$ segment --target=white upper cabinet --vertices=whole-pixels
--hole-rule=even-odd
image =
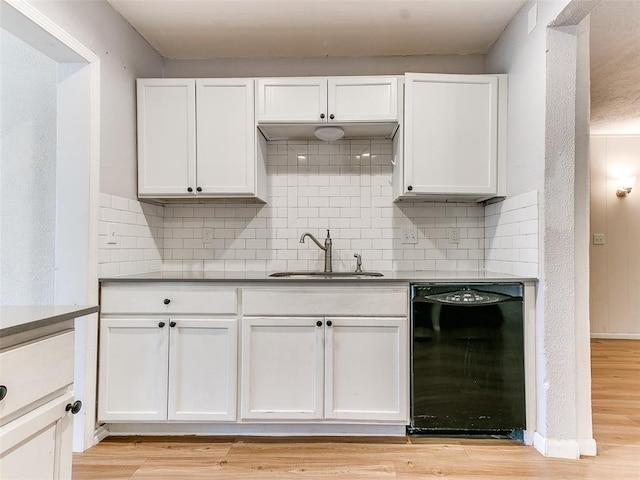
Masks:
[[[313,77],[291,78],[262,78],[257,80],[257,119],[259,123],[301,123],[306,124],[339,123],[398,122],[398,77],[373,77]]]
[[[175,196],[186,195],[188,186],[194,191],[196,184],[196,146],[195,83],[194,79],[139,79],[137,83],[138,127],[138,191],[140,196]]]
[[[280,123],[293,122],[314,123],[326,121],[327,97],[327,78],[262,78],[257,80],[258,99],[257,110],[258,121]]]
[[[138,133],[139,137],[138,166],[139,197],[173,197],[253,197],[264,198],[266,191],[266,176],[264,167],[266,147],[262,138],[256,134],[255,119],[255,92],[253,79],[138,79]]]
[[[330,77],[328,81],[328,122],[396,122],[398,118],[398,79],[394,77]]]
[[[201,195],[211,195],[226,194],[233,195],[242,194],[251,195],[255,190],[255,177],[256,167],[254,159],[256,154],[253,80],[241,79],[203,79],[196,81],[197,117],[197,187],[201,189]]]
[[[499,171],[504,160],[504,132],[506,105],[506,77],[498,75],[460,75],[406,74],[405,81],[404,159],[401,191],[396,190],[396,195],[407,198],[430,196],[436,199],[459,199],[481,200],[500,195],[504,178]]]

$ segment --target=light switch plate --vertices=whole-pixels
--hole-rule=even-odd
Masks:
[[[204,228],[203,231],[203,243],[211,243],[213,240],[213,228]]]
[[[593,234],[593,245],[605,245],[605,234]]]
[[[118,237],[116,231],[116,225],[114,224],[108,224],[107,239],[107,244],[110,245],[117,245],[118,243]]]

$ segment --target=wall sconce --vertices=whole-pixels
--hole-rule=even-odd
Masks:
[[[616,191],[617,196],[622,198],[627,196],[631,192],[635,182],[636,177],[628,177],[621,180],[619,186]]]

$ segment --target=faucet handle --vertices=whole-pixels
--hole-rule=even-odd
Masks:
[[[362,273],[362,264],[361,255],[360,255],[356,253],[354,256],[356,259],[356,268],[355,273]]]
[[[327,229],[327,237],[326,237],[327,239],[331,238],[330,235],[330,231],[331,230]]]

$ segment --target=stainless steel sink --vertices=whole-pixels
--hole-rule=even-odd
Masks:
[[[382,277],[384,274],[377,272],[330,272],[308,271],[292,271],[288,272],[276,272],[269,275],[271,277],[315,277],[338,278],[372,277]]]

